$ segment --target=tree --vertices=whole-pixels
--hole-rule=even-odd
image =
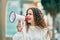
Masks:
[[[41,0],[41,2],[45,11],[48,12],[46,14],[50,13],[51,17],[52,15],[53,21],[53,35],[52,38],[53,36],[52,40],[55,40],[54,28],[54,21],[56,16],[59,11],[60,13],[60,0]]]

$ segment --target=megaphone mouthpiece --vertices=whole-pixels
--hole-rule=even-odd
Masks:
[[[28,16],[26,16],[25,19],[25,21],[28,21]]]

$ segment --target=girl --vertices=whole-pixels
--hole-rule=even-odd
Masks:
[[[50,30],[49,32],[46,22],[45,24],[44,16],[38,8],[29,8],[28,10],[27,8],[26,16],[28,16],[28,22],[27,20],[25,24],[26,24],[22,29],[21,27],[21,23],[20,20],[17,26],[18,32],[13,36],[13,40],[50,40]]]

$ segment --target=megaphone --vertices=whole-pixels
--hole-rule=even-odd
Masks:
[[[12,11],[9,16],[9,19],[12,24],[15,20],[26,21],[28,21],[28,16],[18,15],[20,14],[16,14],[14,13],[16,12]]]

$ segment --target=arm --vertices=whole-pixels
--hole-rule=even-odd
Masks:
[[[50,40],[51,39],[51,35],[49,34],[48,33],[48,29],[44,29],[44,40]]]
[[[50,40],[51,39],[49,35],[47,35],[46,40]]]
[[[24,38],[23,34],[24,36],[22,29],[20,20],[17,25],[17,28],[18,32],[11,38],[14,40],[23,40],[24,39],[23,36]]]

